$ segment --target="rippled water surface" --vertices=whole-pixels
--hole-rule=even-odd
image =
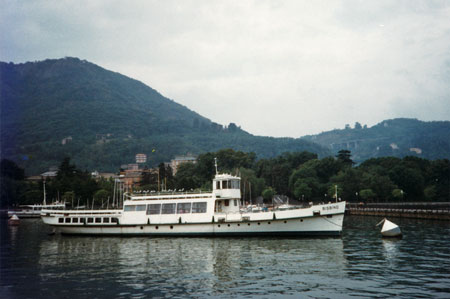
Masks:
[[[73,237],[47,234],[52,230],[43,225],[40,220],[25,220],[17,227],[7,227],[5,220],[1,221],[0,284],[0,298],[129,298],[160,297],[279,298],[285,297],[342,298],[355,297],[450,298],[450,223],[442,221],[391,219],[401,227],[404,234],[403,240],[383,240],[374,225],[381,219],[374,217],[345,217],[343,238],[277,239],[273,238],[159,238]]]

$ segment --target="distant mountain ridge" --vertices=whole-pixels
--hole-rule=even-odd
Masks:
[[[163,161],[168,161],[176,155],[189,153],[195,154],[227,148],[249,152],[255,152],[259,158],[272,157],[288,151],[312,151],[322,156],[331,155],[330,151],[319,145],[302,139],[253,136],[232,123],[225,127],[212,121],[165,97],[153,89],[138,81],[100,67],[92,63],[76,58],[64,58],[18,64],[0,62],[0,83],[1,117],[0,127],[1,157],[12,159],[25,169],[28,174],[43,172],[50,166],[58,165],[65,156],[69,156],[82,169],[105,171],[115,171],[123,164],[134,163],[136,153],[145,153],[148,157],[148,165],[152,166]]]
[[[450,158],[450,121],[438,121],[426,122],[415,119],[400,118],[383,121],[372,127],[368,128],[357,123],[353,129],[348,126],[344,129],[328,131],[315,135],[305,136],[301,139],[319,144],[329,149],[334,153],[342,149],[346,149],[351,151],[355,161],[360,162],[370,158],[388,156],[400,157],[409,156],[415,156],[430,159]]]

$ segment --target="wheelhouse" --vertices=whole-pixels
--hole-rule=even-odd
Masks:
[[[241,197],[240,186],[240,178],[226,174],[219,174],[221,175],[216,175],[213,181],[213,192],[215,196],[215,204],[214,211],[217,213],[228,213],[239,212],[240,208],[240,201]]]

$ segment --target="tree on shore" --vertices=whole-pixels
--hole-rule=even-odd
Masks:
[[[0,207],[4,208],[13,205],[18,204],[22,195],[22,191],[24,187],[24,170],[18,167],[17,164],[10,160],[2,159],[0,162]]]
[[[336,157],[346,166],[350,167],[353,166],[354,163],[352,159],[351,158],[351,151],[342,149],[342,150],[339,151]]]

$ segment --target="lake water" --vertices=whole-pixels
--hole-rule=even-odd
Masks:
[[[405,237],[399,240],[385,240],[380,237],[379,228],[373,226],[382,219],[375,217],[346,216],[342,238],[279,239],[273,238],[161,238],[73,237],[47,234],[52,230],[38,220],[22,220],[19,227],[8,227],[5,220],[1,219],[0,298],[140,298],[153,297],[166,298],[183,297],[206,298],[212,297],[225,298],[346,298],[351,297],[450,298],[450,223],[443,221],[400,219],[391,219],[401,227]]]

